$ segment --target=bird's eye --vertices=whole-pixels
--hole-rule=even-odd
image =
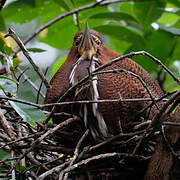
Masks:
[[[97,45],[100,45],[101,43],[102,42],[98,39],[95,40],[95,41]]]
[[[94,36],[94,38],[93,36],[94,40],[98,46],[101,44],[101,41],[98,37]]]
[[[75,42],[75,46],[78,46],[80,44],[80,40],[76,40]]]

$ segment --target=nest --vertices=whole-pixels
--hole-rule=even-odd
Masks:
[[[36,179],[41,180],[46,179],[50,179],[54,180],[59,179],[93,179],[97,180],[102,179],[138,179],[148,179],[150,173],[153,173],[149,170],[152,165],[152,160],[158,151],[160,157],[165,152],[156,148],[164,146],[166,150],[166,153],[170,154],[168,161],[165,163],[172,163],[177,162],[176,165],[178,167],[179,160],[178,152],[180,148],[179,135],[179,113],[175,113],[174,118],[168,116],[166,122],[163,122],[164,117],[172,110],[173,103],[179,101],[179,91],[172,98],[168,100],[162,108],[163,113],[159,112],[154,119],[155,122],[140,122],[132,127],[131,131],[113,136],[103,141],[98,143],[94,141],[88,129],[85,128],[82,120],[76,116],[70,116],[62,122],[58,124],[40,122],[35,125],[37,126],[32,126],[23,120],[14,110],[9,103],[5,101],[1,102],[1,108],[6,110],[5,112],[1,111],[0,114],[0,127],[1,125],[0,136],[1,140],[0,145],[2,150],[9,153],[0,164],[1,170],[0,177],[13,177],[19,179]],[[175,171],[173,176],[179,177],[177,171]],[[154,166],[154,173],[160,173]]]

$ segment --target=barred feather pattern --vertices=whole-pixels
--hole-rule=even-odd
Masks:
[[[88,108],[90,107],[85,104],[83,106],[83,115],[84,121],[86,128],[89,128],[94,139],[98,139],[100,137],[107,137],[108,135],[108,129],[105,122],[103,117],[99,110],[98,105],[98,103],[92,103],[90,109]],[[71,73],[69,77],[69,81],[71,85],[72,86],[74,86],[76,84],[83,78],[87,75],[88,75],[88,70],[89,72],[90,73],[94,71],[98,63],[98,59],[94,57],[93,57],[91,61],[88,61],[80,58],[74,65],[72,69]],[[91,81],[90,88],[90,99],[96,101],[100,98],[99,94],[98,85],[98,78],[97,76],[93,76]],[[97,123],[97,127],[90,121],[89,115],[91,111],[92,111],[94,118],[97,120],[96,125]],[[77,97],[79,93],[79,89],[77,89],[76,91],[76,95]]]

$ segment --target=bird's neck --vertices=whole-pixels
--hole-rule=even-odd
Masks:
[[[109,62],[111,60],[117,57],[121,56],[122,55],[118,53],[111,50],[105,46],[102,46],[99,51],[99,55],[98,59],[100,59],[101,63],[101,64],[105,64]]]

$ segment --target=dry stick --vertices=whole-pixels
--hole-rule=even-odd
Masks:
[[[4,130],[10,138],[11,139],[15,139],[15,135],[16,135],[14,131],[12,129],[8,123],[8,122],[5,117],[0,108],[0,123]]]
[[[75,116],[75,117],[67,119],[68,120],[64,121],[53,128],[49,130],[37,139],[36,139],[32,145],[31,144],[32,147],[37,144],[43,140],[57,131],[58,129],[63,127],[71,123],[71,122],[79,120],[79,117]]]
[[[1,11],[6,1],[7,0],[0,0],[0,11]]]
[[[155,129],[156,129],[159,124],[160,122],[161,124],[161,118],[166,110],[169,106],[170,105],[180,96],[180,91],[177,91],[174,96],[171,97],[163,106],[160,110],[154,117],[152,120],[151,124],[148,126],[142,137],[139,141],[134,149],[132,154],[135,154],[140,146],[144,138],[145,138],[149,131],[152,126],[153,130],[151,130],[151,132]]]
[[[28,135],[27,137],[23,137],[15,140],[13,141],[8,142],[5,144],[1,146],[0,145],[0,149],[4,148],[6,146],[10,146],[8,145],[14,144],[21,141],[27,140],[33,138],[37,136],[39,136],[45,132],[37,132],[34,134]]]
[[[41,81],[38,91],[37,95],[36,104],[40,103],[39,102],[39,97],[41,93],[41,89],[43,84],[43,81]],[[48,69],[48,67],[47,67],[44,74],[46,76]],[[45,97],[44,96],[44,98],[45,98]]]
[[[70,162],[66,162],[53,168],[48,171],[45,172],[38,177],[37,180],[42,180],[48,176],[51,175],[56,172],[60,171],[60,170],[65,168],[69,163]]]
[[[8,97],[0,95],[0,99],[3,99],[12,101],[21,103],[25,104],[39,108],[41,108],[41,105],[40,105],[27,101],[15,98]]]
[[[109,99],[95,100],[91,100],[75,101],[67,101],[58,103],[54,103],[44,104],[39,105],[41,108],[55,106],[69,105],[72,104],[85,104],[100,103],[115,102],[132,102],[147,101],[154,101],[150,98],[139,98],[125,99],[121,99],[117,98],[119,99]],[[159,98],[154,98],[155,101],[159,101]],[[168,101],[168,99],[162,99],[162,101]],[[69,115],[71,114],[66,114]],[[57,114],[59,114],[58,112]]]
[[[6,140],[4,141],[10,142],[11,140],[12,139],[7,136],[1,133],[0,134],[0,138]],[[0,147],[0,149],[1,149],[1,148]]]
[[[57,103],[43,104],[39,104],[33,103],[29,101],[24,100],[16,98],[9,97],[0,95],[0,99],[3,99],[11,101],[20,103],[25,104],[36,107],[37,108],[41,109],[45,107],[55,106],[59,106],[71,104],[85,104],[98,103],[115,102],[129,102],[146,101],[152,101],[152,99],[150,98],[143,98],[127,99],[112,99],[96,100],[91,100],[77,101],[63,102]],[[65,115],[69,115],[71,114],[63,113],[56,113],[59,114]],[[159,101],[159,98],[154,98],[155,101]],[[168,99],[164,99],[161,101],[168,101]],[[7,106],[7,108],[12,108],[9,106]]]
[[[112,0],[114,1],[110,0],[106,0],[106,1],[101,3],[100,5],[102,6],[106,5],[106,6],[110,4],[118,3],[129,2],[140,2],[149,1],[147,2],[152,1],[156,1],[154,0]]]
[[[12,29],[9,29],[9,31],[7,35],[4,36],[7,37],[9,36],[13,38],[19,46],[23,53],[29,61],[33,67],[34,69],[37,73],[44,83],[46,87],[47,88],[51,87],[50,86],[47,80],[42,71],[36,63],[31,57],[28,51],[23,43],[20,39],[15,33]]]
[[[172,122],[166,121],[168,122],[163,122],[162,125],[167,126],[180,126],[180,123],[176,122]]]
[[[80,147],[85,138],[88,136],[89,132],[89,130],[86,130],[86,131],[80,139],[77,144],[75,149],[73,157],[70,163],[67,168],[68,168],[74,164],[74,163],[77,159],[79,155],[79,153]],[[68,178],[68,172],[64,177],[64,171],[62,171],[59,176],[59,179],[63,179],[63,176],[65,180],[69,179]]]
[[[75,170],[75,169],[83,167],[83,166],[87,166],[90,162],[95,161],[106,159],[111,158],[115,157],[113,158],[127,157],[134,158],[142,160],[146,160],[146,158],[142,156],[129,154],[127,153],[118,153],[114,152],[112,153],[100,154],[86,159],[79,162],[75,164],[70,167],[65,169],[64,172],[65,173]]]
[[[79,119],[76,115],[74,118],[70,118],[65,121],[64,121],[53,128],[49,130],[37,139],[32,143],[30,148],[20,156],[17,158],[15,159],[19,159],[19,160],[23,158],[25,158],[23,157],[30,153],[32,149],[36,147],[36,145],[40,143],[44,138],[46,138],[54,133],[56,133],[54,132],[58,130],[58,129],[63,127],[74,121],[79,120]]]
[[[80,155],[80,157],[82,157],[82,153],[85,154],[83,153],[88,153],[93,151],[109,143],[118,139],[118,138],[122,138],[127,137],[128,139],[128,137],[132,138],[133,137],[141,134],[144,133],[145,130],[140,130],[140,131],[129,133],[121,133],[112,137],[111,137],[108,139],[100,143],[93,146],[87,148],[86,146],[83,151]]]

